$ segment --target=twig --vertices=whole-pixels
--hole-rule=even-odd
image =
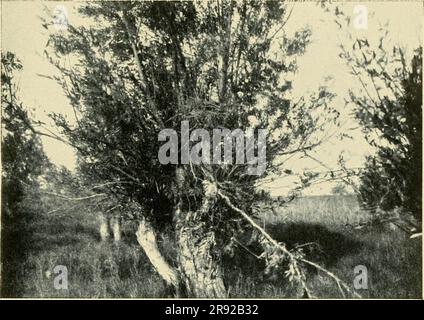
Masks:
[[[40,191],[43,193],[54,196],[70,201],[78,201],[90,199],[98,197],[102,197],[107,195],[105,193],[95,194],[90,196],[80,197],[75,198],[69,197],[59,194],[51,192],[45,191]]]
[[[235,242],[242,247],[242,248],[255,257],[260,260],[261,258],[262,260],[262,257],[257,255],[251,251],[251,250],[241,243],[234,237],[233,236],[233,241]]]

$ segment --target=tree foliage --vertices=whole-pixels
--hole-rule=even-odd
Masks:
[[[22,65],[18,58],[11,52],[2,52],[1,61],[2,105],[2,143],[1,147],[2,163],[2,184],[1,197],[2,201],[1,222],[1,256],[2,272],[1,295],[8,297],[17,295],[22,284],[17,275],[19,267],[30,241],[30,224],[33,220],[41,203],[37,190],[39,186],[38,179],[48,161],[43,151],[40,139],[27,125],[30,121],[27,109],[20,101],[18,97],[18,89],[15,79],[18,73],[22,69]]]
[[[11,52],[6,52],[2,54],[2,71],[1,75],[2,83],[2,124],[3,128],[2,139],[2,211],[5,216],[18,216],[22,211],[19,207],[25,195],[25,190],[28,186],[36,188],[37,184],[37,178],[42,172],[46,160],[39,137],[30,130],[27,124],[32,122],[31,121],[27,110],[19,100],[17,96],[18,88],[15,83],[14,78],[17,72],[22,69],[22,65],[18,58]]]
[[[422,193],[421,189],[422,181],[422,49],[420,48],[415,51],[410,67],[403,66],[404,71],[400,83],[401,95],[398,96],[396,101],[391,101],[387,98],[377,105],[375,112],[358,110],[358,117],[368,132],[377,131],[379,135],[379,142],[371,141],[378,149],[376,156],[368,157],[366,165],[366,169],[361,178],[362,185],[360,189],[362,200],[369,205],[380,205],[383,210],[391,210],[398,207],[413,215],[416,219],[421,220],[422,200]]]
[[[310,110],[325,106],[331,95],[323,89],[311,102],[292,103],[288,95],[292,84],[285,79],[296,70],[296,56],[303,53],[311,35],[309,30],[300,30],[291,38],[281,31],[287,15],[285,6],[275,2],[242,3],[224,2],[220,5],[185,3],[104,3],[82,6],[81,13],[100,22],[98,26],[86,27],[70,27],[68,34],[55,34],[48,43],[55,49],[49,58],[62,70],[63,78],[58,79],[65,88],[77,115],[75,124],[68,123],[59,115],[55,116],[57,123],[79,151],[82,169],[104,179],[118,182],[110,189],[117,194],[132,197],[154,211],[151,217],[162,216],[172,206],[174,193],[170,189],[169,179],[176,167],[160,165],[157,158],[158,143],[157,132],[164,127],[179,130],[181,120],[190,120],[190,129],[201,128],[210,129],[220,127],[245,129],[249,127],[248,116],[253,114],[258,120],[258,127],[269,129],[267,159],[269,164],[279,153],[301,141],[303,145],[313,133],[315,121]],[[259,177],[245,175],[245,167],[239,166],[212,166],[207,169],[217,181],[231,180],[234,194],[243,198],[244,207],[248,209],[255,196],[254,183]],[[205,168],[191,167],[183,194],[195,208],[199,195],[195,193],[199,188]],[[71,56],[73,63],[71,68],[61,64],[63,56]]]
[[[360,178],[361,184],[359,190],[360,198],[367,207],[389,210],[399,208],[405,214],[412,214],[417,220],[421,221],[422,181],[422,47],[416,48],[411,54],[399,45],[391,44],[388,35],[388,24],[379,28],[379,37],[375,39],[370,39],[364,36],[353,36],[348,30],[351,25],[351,20],[340,7],[335,6],[335,20],[341,30],[347,31],[344,37],[349,41],[340,45],[341,52],[340,57],[346,61],[359,85],[361,90],[350,90],[350,97],[345,102],[354,106],[354,114],[361,125],[366,138],[370,145],[376,149],[376,154],[368,157]],[[329,10],[329,6],[323,5]]]
[[[75,122],[69,122],[59,114],[53,115],[56,123],[78,151],[80,169],[88,181],[99,181],[108,185],[103,190],[128,209],[127,215],[151,222],[158,231],[166,227],[175,230],[180,249],[180,271],[186,272],[187,288],[194,285],[189,265],[193,262],[186,259],[182,251],[190,249],[196,264],[216,273],[214,277],[219,279],[219,263],[223,251],[218,248],[231,246],[234,236],[245,230],[249,222],[227,204],[229,200],[249,216],[256,215],[253,204],[266,198],[266,193],[257,190],[256,183],[270,174],[278,173],[282,168],[274,165],[274,160],[281,155],[299,152],[319,144],[314,133],[324,129],[327,115],[333,119],[334,114],[328,104],[333,95],[323,86],[307,100],[291,101],[291,80],[297,71],[296,57],[303,54],[310,39],[310,29],[301,29],[290,35],[284,28],[291,11],[284,3],[267,1],[249,2],[222,1],[218,2],[109,2],[105,1],[81,5],[80,13],[97,24],[69,27],[68,31],[55,33],[50,37],[46,53],[51,61],[62,73],[57,79],[63,87],[75,112]],[[179,132],[182,120],[188,120],[192,129],[203,128],[209,131],[222,127],[234,129],[267,128],[267,172],[261,177],[246,174],[246,165],[234,164],[208,165],[160,165],[157,155],[159,149],[158,134],[161,129],[170,128]],[[253,118],[257,121],[254,125],[248,120]],[[284,251],[277,254],[282,259]]]

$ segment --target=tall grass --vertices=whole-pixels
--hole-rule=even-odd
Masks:
[[[353,284],[355,266],[362,265],[367,267],[369,279],[368,289],[358,291],[362,296],[368,298],[421,298],[421,240],[408,238],[402,231],[384,227],[353,231],[346,228],[346,224],[354,224],[366,219],[367,214],[360,209],[354,197],[345,196],[301,198],[276,212],[263,212],[259,223],[279,241],[284,241],[290,247],[310,243],[304,249],[309,258],[322,264],[349,284]],[[76,212],[68,216],[40,216],[31,227],[33,238],[23,254],[22,264],[16,266],[21,288],[20,297],[85,297],[89,298],[112,297],[169,297],[169,293],[158,275],[154,271],[140,247],[134,241],[131,222],[124,226],[124,240],[120,243],[100,242],[95,218],[82,212]],[[251,254],[256,248],[246,244],[246,248],[238,246],[235,256],[224,258],[225,279],[231,297],[291,298],[301,295],[297,286],[290,283],[281,275],[267,275],[263,274],[264,264]],[[341,296],[335,283],[319,272],[308,270],[308,284],[317,296],[329,298]],[[53,283],[54,277],[53,268],[58,265],[67,266],[69,282],[68,290],[55,290]],[[175,254],[174,242],[163,236],[161,244],[170,257]]]

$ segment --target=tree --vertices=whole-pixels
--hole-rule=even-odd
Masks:
[[[22,65],[18,58],[11,52],[3,52],[1,58],[2,108],[2,143],[1,147],[2,163],[2,213],[1,217],[2,239],[1,247],[2,269],[2,296],[12,296],[16,294],[15,290],[19,290],[19,282],[15,274],[21,257],[30,238],[28,225],[36,213],[36,206],[40,202],[38,197],[32,193],[28,193],[28,189],[38,190],[38,179],[48,161],[43,151],[40,139],[35,133],[28,128],[27,124],[31,121],[25,106],[17,99],[18,88],[14,80],[15,74],[22,69]]]
[[[108,184],[104,191],[125,207],[127,214],[139,219],[138,240],[155,268],[165,281],[174,288],[177,295],[204,297],[223,297],[227,295],[221,264],[222,248],[234,246],[233,237],[252,226],[260,234],[265,252],[264,256],[272,267],[284,264],[292,265],[286,275],[298,280],[307,289],[303,275],[299,270],[301,255],[292,253],[271,238],[254,221],[255,213],[253,204],[267,199],[267,195],[257,190],[256,183],[270,174],[283,170],[273,162],[276,158],[308,150],[322,143],[314,134],[324,128],[327,119],[314,116],[316,109],[334,118],[328,103],[332,96],[325,87],[305,100],[291,101],[289,95],[291,84],[290,77],[296,72],[296,56],[304,52],[310,36],[309,29],[299,30],[290,38],[283,30],[291,11],[281,2],[219,2],[214,3],[170,2],[100,2],[82,5],[80,13],[96,21],[96,26],[69,26],[67,33],[57,32],[50,38],[46,54],[62,73],[57,78],[69,98],[75,113],[75,123],[68,122],[59,114],[54,115],[55,122],[78,152],[80,171],[87,177]],[[157,135],[162,129],[170,128],[180,132],[181,123],[188,120],[192,129],[204,128],[210,132],[215,128],[238,128],[244,131],[265,127],[268,131],[266,143],[267,170],[263,176],[247,175],[247,164],[213,164],[161,165],[157,155],[161,145]],[[156,234],[170,228],[178,246],[178,261],[174,263],[163,258],[156,241]],[[180,142],[178,151],[184,147]],[[259,152],[256,145],[253,151]]]
[[[378,131],[380,140],[378,143],[374,143],[378,150],[376,155],[368,158],[366,164],[366,168],[361,177],[362,184],[360,190],[361,199],[370,206],[380,205],[383,210],[391,210],[397,207],[401,208],[406,213],[412,214],[418,222],[422,220],[422,47],[415,51],[410,67],[403,65],[403,73],[399,82],[400,93],[395,102],[385,98],[382,103],[377,105],[378,111],[373,112],[358,110],[358,117],[368,133]],[[399,58],[404,54],[398,49]]]
[[[417,48],[413,53],[409,63],[407,52],[402,47],[389,44],[387,39],[388,31],[387,26],[379,28],[380,36],[376,41],[362,37],[353,37],[349,32],[344,38],[349,39],[349,44],[340,44],[341,52],[340,57],[346,61],[362,90],[350,90],[350,95],[347,103],[353,105],[356,118],[362,126],[366,139],[376,150],[375,155],[367,157],[365,167],[360,176],[359,198],[368,207],[381,209],[387,211],[397,208],[401,209],[403,216],[412,215],[419,223],[422,218],[422,115],[422,47]],[[337,5],[336,7],[336,21],[342,30],[349,30],[350,20]]]

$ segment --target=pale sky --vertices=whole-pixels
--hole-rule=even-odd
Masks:
[[[47,113],[54,112],[61,113],[69,117],[73,117],[69,103],[64,95],[60,86],[51,80],[39,76],[39,74],[53,75],[56,71],[42,55],[48,38],[48,31],[41,26],[39,16],[44,16],[43,7],[53,10],[58,4],[67,7],[69,24],[80,24],[82,20],[75,11],[75,2],[45,2],[1,1],[1,15],[2,20],[1,43],[2,49],[14,52],[22,60],[24,68],[19,77],[20,97],[24,104],[31,107],[38,120],[50,122]],[[286,27],[291,31],[308,24],[312,29],[312,42],[308,47],[304,56],[298,59],[299,70],[294,80],[294,95],[300,96],[324,83],[324,77],[332,76],[333,80],[328,84],[338,97],[332,102],[342,114],[347,114],[348,110],[343,110],[343,100],[349,88],[358,85],[350,76],[348,68],[338,56],[339,52],[338,45],[341,40],[331,16],[326,13],[313,2],[295,3],[292,15]],[[389,35],[393,44],[402,45],[410,51],[422,43],[422,28],[423,6],[422,2],[350,2],[346,4],[345,12],[352,15],[355,4],[364,4],[369,10],[368,29],[359,31],[353,30],[367,37],[374,37],[379,25],[389,21]],[[353,132],[354,141],[331,141],[320,148],[315,154],[330,167],[335,167],[338,156],[343,150],[348,160],[348,165],[354,167],[361,166],[365,155],[369,153],[370,149],[359,132]],[[53,163],[66,166],[71,169],[75,166],[75,156],[71,148],[58,141],[43,137],[44,150]],[[314,168],[319,169],[316,163],[304,160],[294,159],[287,164],[290,169],[298,170]],[[266,186],[274,194],[284,194],[291,186],[278,180]],[[332,184],[315,186],[309,193],[314,194],[328,193]],[[354,126],[354,122],[348,121],[347,127]]]
[[[344,41],[343,36],[337,30],[331,16],[313,2],[303,2],[295,4],[294,10],[286,28],[299,28],[306,24],[312,28],[312,42],[307,48],[306,54],[298,59],[299,71],[293,83],[295,94],[300,96],[310,89],[316,89],[326,76],[333,76],[330,87],[337,95],[332,104],[343,114],[347,114],[351,110],[345,110],[343,97],[346,97],[349,89],[359,85],[358,81],[351,76],[345,62],[338,57],[339,51],[338,44]],[[378,35],[377,31],[380,26],[389,21],[389,44],[403,46],[409,53],[422,44],[424,7],[421,1],[400,2],[382,1],[358,2],[345,2],[343,9],[345,13],[354,16],[354,9],[356,5],[365,5],[368,9],[368,28],[364,30],[358,30],[351,26],[352,34],[366,37],[372,40],[377,40]],[[360,131],[349,132],[355,139],[339,141],[332,140],[321,147],[315,149],[314,155],[332,168],[336,167],[338,155],[343,151],[349,167],[361,167],[365,156],[372,151]],[[303,160],[294,158],[288,165],[293,168],[323,169],[313,161],[305,159]],[[276,179],[276,181],[269,185],[269,190],[275,194],[283,194],[291,189],[290,183],[282,183],[285,179]],[[335,184],[327,183],[328,184],[317,185],[308,190],[308,194],[328,194]],[[356,123],[348,120],[346,127],[356,127]]]

